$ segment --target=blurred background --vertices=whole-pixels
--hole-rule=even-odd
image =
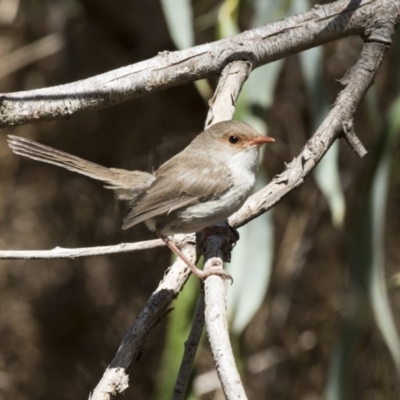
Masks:
[[[249,399],[333,400],[338,399],[390,400],[399,398],[400,345],[397,332],[400,326],[400,172],[399,167],[400,97],[400,40],[398,32],[374,84],[357,113],[355,128],[369,153],[363,160],[358,159],[344,141],[336,143],[306,182],[268,213],[244,227],[229,267],[235,282],[229,289],[229,308],[233,347]],[[124,232],[119,228],[127,205],[116,201],[113,194],[91,179],[13,155],[6,143],[7,133],[27,137],[105,166],[152,171],[184,147],[204,127],[208,101],[219,77],[182,86],[113,107],[73,117],[70,121],[51,121],[4,129],[0,134],[0,249],[50,249],[56,247],[84,247],[145,240],[155,237],[142,225]],[[172,260],[168,249],[156,249],[143,252],[73,260],[0,261],[0,399],[87,399],[114,355],[126,329],[133,322]],[[76,81],[155,56],[159,51],[180,49],[215,40],[310,9],[315,2],[306,0],[119,0],[117,4],[109,0],[0,0],[0,92],[15,92]],[[243,119],[277,140],[264,154],[257,185],[261,187],[295,157],[327,113],[341,87],[337,81],[356,62],[362,43],[360,38],[350,37],[282,60],[254,71],[242,91],[235,118]],[[142,358],[131,366],[130,386],[124,398],[169,399],[198,294],[198,283],[191,278],[170,313],[149,336]],[[206,339],[202,340],[187,399],[222,399]]]

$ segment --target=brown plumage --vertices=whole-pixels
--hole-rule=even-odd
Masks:
[[[216,124],[200,134],[182,151],[166,162],[153,175],[145,172],[102,167],[96,164],[26,139],[9,135],[9,145],[15,153],[40,161],[50,163],[104,182],[106,187],[114,190],[119,199],[130,201],[130,210],[123,222],[123,229],[129,228],[143,221],[163,239],[172,250],[182,257],[195,274],[203,279],[206,275],[189,262],[166,236],[177,233],[187,233],[200,230],[225,219],[239,208],[247,198],[254,184],[256,171],[258,166],[258,146],[274,140],[260,135],[249,125],[240,121],[225,121]]]

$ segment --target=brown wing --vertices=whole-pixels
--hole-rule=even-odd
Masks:
[[[138,223],[157,216],[168,214],[174,211],[214,198],[218,198],[231,187],[231,180],[228,167],[222,163],[212,163],[209,159],[199,158],[195,159],[191,158],[190,164],[190,168],[182,168],[182,165],[188,164],[185,151],[183,151],[161,166],[156,173],[156,179],[147,191],[139,197],[137,202],[124,220],[123,225],[124,230]]]

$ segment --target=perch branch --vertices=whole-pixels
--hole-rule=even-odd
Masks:
[[[220,73],[227,63],[234,60],[245,60],[251,63],[253,68],[299,52],[349,35],[362,34],[367,30],[373,30],[375,26],[390,18],[398,18],[399,12],[397,2],[392,0],[340,0],[321,6],[316,6],[309,11],[268,25],[244,32],[233,37],[175,52],[163,52],[148,60],[70,84],[21,92],[0,95],[0,127],[24,124],[30,122],[40,120],[66,119],[78,113],[110,106],[178,85],[213,76]]]
[[[223,280],[216,276],[210,276],[205,282],[206,320],[208,336],[216,368],[225,396],[228,400],[239,399],[247,399],[235,362],[229,336],[226,309],[226,291]],[[220,263],[220,260],[211,258],[209,263]],[[211,290],[211,285],[215,287]]]
[[[143,250],[164,246],[165,244],[162,240],[158,239],[151,240],[133,243],[123,243],[116,245],[81,248],[70,249],[59,247],[49,250],[0,250],[0,259],[6,260],[19,259],[53,259],[68,258],[73,259],[81,257],[97,256]]]
[[[189,276],[190,272],[185,264],[181,259],[177,259],[164,278],[156,290],[149,299],[144,308],[135,321],[125,334],[121,344],[113,360],[104,373],[102,378],[89,398],[91,400],[109,400],[115,396],[128,388],[129,376],[129,369],[133,361],[139,360],[148,334],[162,319],[169,311],[169,307],[172,301],[176,298]],[[195,234],[191,235],[175,235],[185,238],[185,243],[181,248],[187,258],[193,262],[197,259],[195,243]]]
[[[217,276],[211,276],[204,282],[205,304],[205,316],[207,328],[207,332],[215,365],[225,396],[229,400],[247,398],[236,365],[230,341],[227,322],[226,287],[227,282]],[[222,250],[226,244],[226,239],[219,234],[208,236],[205,246],[206,251],[204,256],[208,259],[206,263],[206,268],[217,267],[223,268],[224,255]]]
[[[343,122],[343,136],[346,141],[349,145],[360,158],[364,157],[367,153],[367,151],[357,136],[355,132],[354,126],[353,119],[350,120],[346,122]]]

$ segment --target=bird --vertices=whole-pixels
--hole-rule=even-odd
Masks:
[[[114,190],[117,199],[129,201],[129,211],[123,220],[122,229],[128,229],[141,222],[145,222],[146,226],[157,234],[174,253],[183,260],[194,274],[202,281],[208,276],[215,273],[223,277],[225,273],[204,271],[197,268],[178,248],[169,236],[200,231],[217,223],[225,220],[242,206],[250,194],[255,182],[255,175],[258,169],[260,145],[275,141],[271,137],[262,135],[247,123],[237,120],[230,120],[217,123],[197,135],[187,147],[164,163],[153,173],[112,168],[108,168],[25,138],[9,135],[8,143],[13,153],[58,166],[103,182],[106,188]]]

